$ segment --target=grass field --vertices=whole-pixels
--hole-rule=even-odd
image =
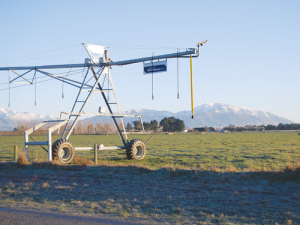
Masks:
[[[49,163],[33,163],[24,167],[8,161],[13,161],[13,145],[21,146],[23,137],[12,136],[8,137],[0,136],[0,160],[7,162],[0,163],[0,204],[4,207],[38,209],[105,217],[112,217],[149,224],[153,223],[166,224],[300,224],[300,173],[299,160],[300,156],[299,137],[296,133],[237,133],[235,134],[188,134],[156,135],[147,143],[148,153],[146,159],[141,161],[129,161],[125,159],[125,155],[118,155],[117,151],[99,153],[99,166],[58,165]],[[105,136],[85,135],[87,136],[72,136],[71,140],[75,146],[91,146],[95,143],[102,143],[106,145],[122,145],[117,135]],[[47,155],[40,147],[30,148],[30,157],[46,161]],[[82,157],[93,158],[93,152],[75,152]],[[137,135],[136,137],[146,140],[151,136],[143,135]],[[37,136],[37,141],[42,138]]]
[[[167,166],[192,169],[217,169],[226,170],[229,168],[239,171],[256,170],[278,170],[284,168],[287,164],[296,165],[300,162],[300,136],[293,132],[287,133],[284,132],[276,133],[240,133],[218,134],[193,134],[153,135],[152,139],[147,143],[147,155],[145,159],[141,161],[128,161],[122,151],[110,151],[100,152],[98,160],[100,164],[104,162],[114,164],[140,164],[148,167],[152,169],[158,169]],[[118,135],[102,136],[104,135],[73,135],[70,139],[74,146],[92,146],[96,143],[101,143],[106,146],[115,145],[123,145]],[[13,161],[13,146],[16,145],[23,149],[23,136],[0,136],[0,161]],[[31,159],[37,158],[41,160],[47,160],[47,153],[38,146],[30,146],[29,155]],[[93,159],[93,152],[76,152],[77,155]],[[151,135],[135,135],[128,138],[131,139],[135,137],[146,141]],[[35,140],[45,140],[45,137],[39,136],[35,136]],[[60,138],[54,135],[53,140]]]

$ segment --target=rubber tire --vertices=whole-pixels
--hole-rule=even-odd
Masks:
[[[146,154],[146,145],[142,140],[138,139],[132,139],[129,143],[126,150],[127,159],[132,159],[141,160],[145,158]]]
[[[53,160],[57,160],[64,164],[66,163],[70,163],[73,159],[75,155],[75,150],[71,142],[68,140],[58,139],[60,140],[55,141],[52,146],[52,154]]]

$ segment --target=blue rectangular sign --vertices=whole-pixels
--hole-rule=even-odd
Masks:
[[[167,72],[167,60],[163,61],[161,61],[146,63],[144,63],[143,68],[144,72],[143,74],[145,75],[155,73],[163,72]]]

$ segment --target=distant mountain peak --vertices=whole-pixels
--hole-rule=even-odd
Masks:
[[[215,109],[216,108],[220,107],[224,107],[228,106],[222,103],[206,103],[202,105],[195,108],[195,111],[198,112],[207,112]]]
[[[254,110],[244,107],[234,106],[222,103],[206,103],[202,105],[195,108],[195,120],[187,124],[193,125],[202,126],[216,126],[216,124],[220,124],[224,125],[233,124],[237,126],[254,125],[270,124],[287,123],[293,123],[293,121],[273,114],[268,112],[258,110]],[[183,114],[184,112],[189,113],[188,110],[180,113]]]
[[[173,117],[178,118],[184,121],[185,125],[192,128],[195,127],[212,126],[212,127],[221,125],[224,126],[231,124],[238,126],[253,125],[272,124],[276,125],[279,123],[292,123],[293,121],[287,119],[273,114],[271,113],[258,110],[254,110],[244,107],[234,106],[223,103],[206,103],[195,108],[195,119],[191,120],[191,111],[186,110],[174,113],[167,111],[160,111],[151,109],[147,109],[137,110],[136,109],[122,112],[128,114],[132,114],[136,113],[141,115],[144,122],[149,122],[154,119],[159,122],[165,117]],[[109,122],[111,118],[92,117],[94,118],[88,118],[85,120],[96,122]],[[138,119],[136,118],[132,119],[124,118],[124,122],[131,122]]]
[[[9,108],[0,108],[0,130],[4,131],[7,130],[14,130],[12,129],[18,126],[18,122],[35,122],[37,123],[41,121],[46,120],[56,119],[54,116],[50,115],[44,115],[40,114],[36,115],[28,112],[19,112],[13,109]]]
[[[271,124],[277,125],[279,123],[294,123],[290,120],[273,114],[272,113],[258,110],[254,110],[244,107],[234,106],[222,103],[206,103],[195,108],[195,119],[191,120],[191,112],[186,110],[175,113],[167,111],[161,111],[150,109],[140,109],[142,110],[135,109],[123,112],[121,113],[130,114],[141,114],[143,121],[148,122],[155,119],[159,122],[165,117],[174,117],[183,120],[186,126],[191,128],[196,127],[210,126],[214,127],[220,125],[225,126],[231,124],[237,126]],[[0,130],[11,130],[16,127],[18,122],[25,121],[35,121],[37,122],[50,119],[55,119],[55,117],[50,115],[36,115],[26,112],[22,113],[11,109],[0,108]],[[107,117],[92,117],[84,119],[84,121],[96,123],[97,122],[111,122],[111,118]],[[125,123],[139,119],[137,118],[124,118]]]

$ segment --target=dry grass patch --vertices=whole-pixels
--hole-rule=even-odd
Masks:
[[[76,165],[85,166],[89,166],[94,165],[93,161],[86,158],[87,157],[82,157],[78,156],[76,158],[75,156],[74,162]]]
[[[29,164],[28,160],[26,156],[26,153],[25,152],[21,152],[19,155],[19,157],[17,161],[17,164],[20,166],[28,165]]]
[[[62,165],[62,163],[57,159],[55,160],[53,160],[48,163],[51,163],[53,165]]]
[[[47,182],[49,181],[42,183],[42,186],[40,187],[45,188],[50,188],[51,185]]]
[[[200,170],[201,170],[205,171],[206,169],[205,165],[203,164],[200,165]]]
[[[298,166],[294,166],[290,164],[288,164],[283,170],[283,172],[288,173],[292,172],[296,173],[300,173],[300,166],[296,165]]]
[[[236,167],[232,166],[233,167],[228,167],[226,170],[226,172],[237,172],[237,171]]]
[[[291,219],[287,219],[285,222],[285,224],[290,225],[292,225],[293,224]]]
[[[41,163],[42,162],[39,158],[35,157],[37,158],[34,158],[33,163]]]
[[[54,189],[59,190],[71,190],[71,187],[69,186],[58,185],[54,187],[56,188]]]

